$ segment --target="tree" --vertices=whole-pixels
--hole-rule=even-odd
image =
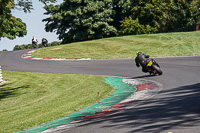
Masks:
[[[139,33],[137,27],[139,24],[140,26],[142,25],[146,27],[145,30],[148,30],[148,33],[159,32],[168,32],[175,29],[190,26],[195,24],[200,21],[199,14],[200,16],[199,6],[200,8],[200,1],[198,0],[192,0],[188,1],[182,0],[135,0],[133,8],[131,9],[132,13],[133,14],[129,16],[132,17],[124,20],[123,20],[119,34],[131,34],[129,33],[137,34]],[[137,22],[138,21],[137,25],[133,24],[133,22]]]
[[[51,5],[45,6],[45,8],[47,12],[45,14],[51,15],[51,17],[45,19],[42,21],[46,22],[46,28],[45,28],[47,32],[55,32],[59,35],[59,39],[62,39],[64,43],[78,41],[82,41],[92,39],[97,39],[99,38],[115,36],[117,32],[116,27],[115,29],[112,25],[108,24],[114,20],[111,17],[112,11],[111,7],[112,3],[112,0],[101,0],[97,1],[89,0],[65,0],[61,5],[57,5],[55,6]]]
[[[114,21],[109,24],[113,25],[118,31],[120,28],[121,23],[119,22],[126,20],[124,19],[132,15],[131,9],[135,6],[135,2],[137,1],[133,0],[135,1],[131,0],[112,0],[112,17]]]
[[[125,18],[123,21],[120,21],[121,25],[120,26],[119,35],[139,34],[148,34],[157,32],[158,27],[159,27],[158,23],[157,23],[161,14],[161,12],[159,8],[161,0],[135,0],[132,7],[131,12],[132,12],[130,16]]]
[[[148,25],[152,27],[157,28],[159,27],[158,21],[162,13],[160,9],[160,4],[164,1],[158,0],[142,0],[135,2],[135,6],[131,10],[133,14],[132,13],[132,17],[135,21],[135,19],[138,19],[140,24],[145,26]]]
[[[23,10],[25,12],[30,12],[32,8],[32,1],[30,0],[17,0],[16,4],[14,1],[15,0],[0,0],[0,40],[1,38],[2,37],[6,37],[10,39],[14,39],[17,37],[15,36],[22,37],[27,34],[26,28],[26,24],[19,18],[14,17],[11,13],[11,10],[14,9]],[[57,0],[38,0],[41,2],[45,4],[50,2],[54,2]]]
[[[195,23],[198,24],[196,23],[200,24],[200,0],[193,0],[190,5],[191,16],[193,17]]]
[[[54,41],[48,44],[50,45],[47,46],[56,46],[60,45],[60,42],[56,41]]]
[[[31,12],[32,8],[33,10],[32,4],[32,0],[17,0],[17,2],[15,4],[15,8],[19,10],[23,10],[25,13],[30,12]],[[46,4],[51,2],[52,3],[56,2],[56,0],[38,0],[41,2],[46,5]],[[12,1],[14,0],[10,0]]]
[[[121,23],[122,23],[120,27],[122,28],[119,31],[119,35],[131,35],[142,34],[146,34],[155,33],[157,31],[156,28],[154,28],[149,25],[141,25],[139,22],[138,18],[135,20],[134,20],[130,17],[128,18],[126,18],[125,21],[121,21]]]
[[[200,13],[199,9],[200,5],[200,1],[198,0],[193,0],[189,1],[183,0],[172,0],[168,1],[164,2],[166,3],[161,3],[161,8],[162,14],[159,20],[160,27],[159,31],[161,32],[165,32],[180,28],[189,26],[194,25],[198,22],[199,15]]]
[[[20,46],[19,45],[15,45],[15,46],[13,50],[13,51],[17,50],[21,50]]]
[[[0,0],[0,38],[2,37],[6,37],[10,39],[13,39],[17,36],[21,37],[22,36],[26,34],[26,27],[25,23],[22,22],[21,19],[17,18],[13,16],[12,17],[11,10],[12,9],[14,9],[15,5],[14,6],[14,2],[13,0],[9,1],[11,0]]]

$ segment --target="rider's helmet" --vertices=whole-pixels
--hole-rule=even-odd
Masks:
[[[137,57],[139,54],[142,54],[141,50],[140,52],[139,50],[137,53]]]
[[[45,37],[42,38],[45,39]]]

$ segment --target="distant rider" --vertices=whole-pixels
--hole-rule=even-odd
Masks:
[[[47,47],[48,47],[48,41],[44,36],[42,39],[42,46]]]
[[[32,43],[32,44],[34,48],[38,48],[37,44],[38,42],[38,41],[35,36],[33,36]]]
[[[137,67],[142,66],[142,71],[144,72],[148,72],[147,65],[147,60],[149,59],[149,55],[142,54],[142,52],[140,51],[138,52],[137,53],[137,57],[135,58],[135,62]]]

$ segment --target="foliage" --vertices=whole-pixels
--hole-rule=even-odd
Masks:
[[[46,11],[48,12],[44,13],[52,16],[43,20],[45,22],[47,22],[46,27],[46,31],[51,32],[55,31],[59,35],[59,39],[62,39],[64,43],[65,42],[83,41],[85,40],[102,38],[106,37],[115,36],[117,32],[117,31],[112,25],[108,24],[114,20],[111,17],[112,12],[111,8],[112,4],[112,0],[101,0],[97,1],[87,0],[86,1],[80,0],[65,0],[61,5],[57,5],[55,6],[51,5],[45,6]]]
[[[15,45],[14,50],[13,48],[14,51],[19,50],[29,49],[33,49],[33,48],[32,44],[27,44],[29,45],[22,44],[24,45]]]
[[[118,30],[120,29],[120,25],[121,25],[120,21],[122,21],[127,17],[131,16],[132,14],[131,10],[134,5],[135,1],[133,3],[133,0],[112,0],[112,17],[114,21],[110,23]]]
[[[164,2],[160,0],[141,0],[136,2],[135,1],[135,6],[133,7],[131,11],[132,11],[132,15],[131,15],[133,19],[137,19],[138,18],[140,24],[145,25],[150,25],[152,27],[157,27],[157,22],[159,19],[161,14],[160,7],[160,3]]]
[[[22,37],[27,34],[26,25],[20,18],[18,18],[14,17],[11,13],[11,10],[14,9],[23,10],[25,12],[30,12],[32,8],[32,1],[30,0],[16,0],[18,1],[10,0],[0,0],[0,40],[3,37],[5,37],[9,39],[14,39],[17,37],[15,36]],[[57,0],[38,0],[46,4],[47,3],[51,2],[55,2]]]
[[[32,44],[24,44],[22,45],[15,45],[15,48],[14,46],[13,51],[19,50],[32,49],[34,48]],[[61,45],[61,42],[56,41],[52,41],[54,42],[48,43],[48,47]],[[38,44],[38,48],[42,48],[43,47],[42,44]]]
[[[187,1],[183,0],[171,0],[171,1],[163,3],[161,3],[161,10],[162,14],[159,20],[160,27],[159,31],[162,32],[170,31],[175,29],[192,25],[197,24],[197,23],[199,20],[199,16],[200,12],[199,9],[200,5],[200,1],[198,0]]]
[[[135,2],[134,0],[134,5],[131,10],[132,14],[127,18],[126,18],[122,21],[120,26],[121,28],[119,31],[119,35],[138,34],[147,34],[154,33],[158,31],[159,25],[158,21],[160,17],[161,13],[160,7],[160,3],[164,1],[157,0],[151,1],[153,0],[136,0]]]
[[[6,37],[10,39],[13,39],[17,37],[15,36],[22,37],[24,35],[26,35],[26,24],[22,22],[22,20],[13,16],[12,17],[11,10],[12,8],[13,10],[15,6],[14,5],[14,0],[0,0],[0,38],[2,37]]]
[[[129,18],[125,18],[125,21],[121,21],[122,25],[121,23],[121,29],[119,31],[119,35],[131,35],[135,34],[133,35],[140,34],[146,34],[155,33],[156,31],[157,30],[149,25],[141,25],[139,22],[138,18],[135,20],[133,20],[130,16]]]
[[[189,9],[191,12],[191,17],[195,23],[196,23],[200,24],[200,1],[198,0],[193,0],[190,5]]]
[[[53,42],[48,44],[48,46],[56,46],[61,45],[61,42],[55,41]]]
[[[183,0],[136,0],[132,9],[131,8],[132,13],[133,14],[129,16],[134,20],[138,20],[138,24],[146,26],[150,31],[146,32],[148,33],[161,32],[168,32],[175,29],[188,26],[195,25],[199,20],[199,16],[200,12],[199,9],[200,5],[200,1],[198,0],[187,1]],[[133,23],[130,18],[123,20],[120,31],[119,30],[120,35],[124,35],[129,34],[130,30],[131,29],[126,29],[132,25],[132,31],[133,29],[137,30],[137,29]],[[135,35],[138,31],[131,32]]]
[[[22,20],[13,16],[9,16],[5,17],[4,16],[0,17],[0,37],[7,37],[9,39],[14,39],[17,37],[15,36],[22,37],[27,34],[26,28],[26,24],[22,22]]]
[[[17,0],[17,2],[15,4],[15,8],[21,10],[23,10],[25,13],[30,12],[31,12],[32,8],[33,10],[32,4],[32,0]],[[38,0],[41,2],[45,4],[49,3],[50,2],[56,2],[56,0]]]
[[[97,1],[89,0],[65,0],[59,5],[48,4],[57,0],[38,0],[45,4],[46,15],[51,15],[43,20],[46,24],[45,30],[48,32],[56,32],[60,40],[61,40],[65,43],[89,40],[102,38],[116,36],[118,31],[118,35],[137,34],[146,34],[158,32],[168,32],[178,28],[194,25],[200,22],[200,0],[188,0],[190,1],[182,0],[101,0]],[[26,24],[22,22],[20,18],[15,18],[11,13],[11,9],[17,9],[22,10],[25,12],[29,12],[33,9],[31,0],[0,0],[0,37],[6,37],[12,39],[26,35]]]

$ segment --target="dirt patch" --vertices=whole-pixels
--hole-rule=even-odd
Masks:
[[[1,83],[0,81],[0,86],[8,82],[10,81],[2,81]]]
[[[55,49],[51,49],[54,50],[63,49],[61,48],[53,48]]]

